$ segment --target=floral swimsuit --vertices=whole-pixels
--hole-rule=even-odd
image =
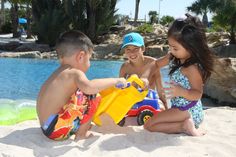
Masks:
[[[183,111],[185,110],[189,110],[188,111],[192,117],[193,120],[196,128],[198,128],[200,124],[203,120],[204,115],[203,114],[203,110],[201,100],[195,101],[190,101],[186,99],[183,97],[175,97],[171,99],[171,108],[177,108]],[[181,86],[182,87],[186,89],[190,89],[191,88],[190,85],[188,78],[182,74],[181,69],[181,67],[176,70],[170,76],[170,80],[175,82]]]

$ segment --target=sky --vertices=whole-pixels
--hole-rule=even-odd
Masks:
[[[139,14],[138,18],[141,19],[145,19],[145,15],[147,20],[149,19],[148,15],[149,11],[157,11],[158,14],[159,12],[159,1],[160,1],[160,13],[161,17],[165,15],[169,15],[174,17],[175,18],[184,17],[184,15],[187,11],[187,9],[186,8],[192,4],[196,0],[140,0],[139,9]],[[118,10],[117,12],[118,14],[127,15],[131,18],[134,18],[135,10],[135,0],[119,0],[116,5],[116,7]],[[208,16],[210,20],[211,19],[211,15],[209,14]],[[199,16],[200,18],[203,16]]]

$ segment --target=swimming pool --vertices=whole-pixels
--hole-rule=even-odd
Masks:
[[[28,59],[4,58],[0,58],[0,112],[0,125],[5,124],[14,123],[37,117],[36,116],[35,107],[36,103],[35,101],[41,86],[44,82],[50,75],[59,65],[58,60],[50,60]],[[121,61],[106,61],[91,61],[91,66],[87,73],[86,73],[89,79],[109,77],[118,77],[120,67],[123,62]],[[6,121],[3,123],[1,122]]]

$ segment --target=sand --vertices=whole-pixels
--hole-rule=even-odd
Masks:
[[[77,141],[77,142],[70,139],[60,142],[50,140],[43,135],[39,127],[39,124],[37,120],[27,121],[11,126],[0,126],[0,157],[31,157],[35,156],[44,157],[53,157],[57,156],[64,157],[71,157],[78,156],[89,157],[87,156],[100,157],[107,156],[111,157],[115,156],[116,157],[122,156],[123,157],[168,157],[200,157],[204,156],[211,157],[236,157],[236,109],[225,107],[220,107],[218,108],[213,108],[205,110],[205,120],[201,127],[207,131],[206,135],[199,137],[194,137],[183,134],[176,134],[152,133],[144,130],[142,126],[136,126],[133,118],[128,119],[126,126],[122,128],[113,125],[106,122],[102,127],[93,126],[91,130],[94,136],[88,139]]]

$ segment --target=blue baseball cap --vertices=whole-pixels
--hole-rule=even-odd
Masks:
[[[125,35],[123,39],[123,43],[121,49],[122,49],[127,46],[130,45],[132,45],[140,47],[144,46],[144,41],[142,36],[138,33],[132,32],[133,33],[129,33]]]

